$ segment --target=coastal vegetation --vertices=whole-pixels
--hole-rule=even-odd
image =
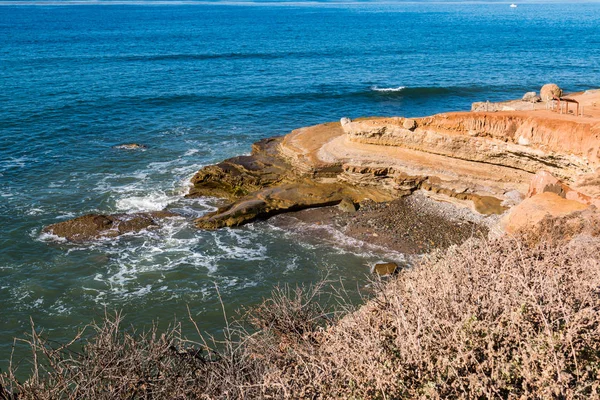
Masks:
[[[0,399],[600,399],[600,252],[600,89],[588,86],[600,81],[599,4],[534,2],[520,6],[489,2],[256,2],[36,1],[1,2],[0,76],[3,104],[0,113],[0,296]]]
[[[600,223],[598,182],[600,112],[595,105],[600,93],[594,90],[572,95],[568,100],[586,107],[588,114],[560,113],[539,101],[519,100],[489,105],[496,110],[441,114],[423,118],[366,118],[297,129],[288,135],[256,142],[251,155],[235,157],[203,168],[194,175],[189,196],[219,196],[231,202],[194,220],[196,228],[208,230],[237,226],[280,214],[329,207],[329,211],[301,218],[335,226],[345,234],[367,241],[382,237],[382,246],[400,248],[413,262],[390,279],[372,281],[373,293],[360,307],[353,307],[344,294],[322,282],[311,286],[279,287],[260,304],[243,310],[231,322],[223,305],[224,339],[205,336],[189,313],[198,337],[190,340],[177,322],[166,332],[155,327],[142,332],[127,328],[118,312],[76,334],[74,341],[57,347],[33,326],[29,338],[18,340],[31,347],[31,376],[22,382],[16,362],[0,378],[0,395],[7,399],[92,398],[96,399],[249,398],[277,399],[524,398],[586,399],[600,397]],[[90,215],[50,225],[46,231],[72,241],[110,236],[147,227],[126,215],[98,216]],[[427,225],[406,215],[426,207]],[[160,216],[135,215],[146,225],[159,224]],[[401,247],[413,239],[412,253]],[[442,199],[447,206],[433,205]]]
[[[522,234],[491,239],[473,238],[463,244],[429,254],[411,268],[405,269],[387,281],[373,281],[374,295],[358,308],[349,307],[342,293],[329,291],[325,282],[313,286],[276,288],[271,297],[256,307],[242,311],[234,322],[225,318],[225,341],[204,337],[198,328],[199,340],[183,337],[180,323],[165,331],[138,332],[125,327],[122,314],[115,313],[77,335],[74,341],[58,347],[34,329],[26,340],[32,351],[32,375],[25,381],[17,380],[17,364],[0,376],[0,399],[92,398],[96,399],[253,398],[325,399],[474,398],[505,398],[584,399],[600,397],[600,240],[586,234],[567,239],[559,228],[566,221],[547,217],[541,230],[534,235]]]

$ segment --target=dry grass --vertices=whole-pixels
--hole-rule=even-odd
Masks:
[[[317,300],[322,292],[322,286],[276,289],[272,298],[245,314],[244,325],[226,325],[227,338],[223,344],[201,340],[195,344],[182,338],[178,326],[160,335],[155,330],[142,334],[123,331],[119,314],[107,319],[102,326],[91,326],[95,333],[78,354],[52,348],[33,331],[28,341],[33,350],[34,372],[30,380],[20,384],[11,373],[0,376],[0,398],[48,399],[65,398],[121,399],[226,398],[394,399],[415,398],[587,399],[600,397],[600,240],[579,238],[568,243],[541,241],[552,245],[525,246],[517,239],[504,238],[490,241],[471,240],[461,246],[428,256],[418,265],[402,272],[392,280],[378,284],[377,294],[361,308],[338,319]],[[259,329],[246,331],[248,325]]]

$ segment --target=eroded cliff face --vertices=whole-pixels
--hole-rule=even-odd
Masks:
[[[403,118],[386,118],[355,121],[344,123],[343,128],[350,141],[386,146],[395,146],[458,159],[509,167],[533,173],[543,169],[564,180],[573,181],[576,176],[593,172],[600,164],[599,154],[600,140],[600,124],[555,118],[533,116],[526,113],[458,113],[444,114],[411,120]]]
[[[533,175],[542,170],[559,180],[578,187],[579,192],[570,191],[569,198],[588,199],[587,204],[595,203],[578,182],[587,182],[584,189],[589,189],[599,167],[600,125],[596,119],[586,119],[544,111],[526,112],[491,112],[451,113],[416,119],[398,118],[372,118],[352,121],[344,117],[340,123],[329,123],[298,129],[283,137],[260,142],[254,146],[252,156],[236,157],[199,171],[194,178],[190,195],[219,195],[231,199],[232,203],[195,221],[199,227],[207,229],[238,225],[286,211],[336,204],[346,199],[356,203],[368,198],[382,201],[400,197],[421,190],[436,198],[470,206],[480,214],[501,214],[526,198]]]
[[[214,212],[205,215],[195,221],[198,228],[211,229],[239,225],[285,212],[344,203],[354,205],[368,199],[376,202],[393,200],[419,190],[436,199],[465,205],[482,214],[501,214],[513,207],[508,226],[525,219],[519,212],[536,216],[536,221],[555,210],[575,209],[600,206],[600,127],[600,109],[595,109],[596,101],[600,101],[600,92],[586,93],[579,96],[589,115],[559,114],[543,109],[494,112],[447,113],[421,118],[368,118],[352,121],[343,117],[341,121],[297,129],[285,136],[261,140],[253,145],[251,155],[234,157],[217,164],[205,167],[194,175],[189,196],[214,196],[227,199],[228,203]],[[515,206],[527,199],[519,210]],[[554,199],[561,205],[554,207]]]

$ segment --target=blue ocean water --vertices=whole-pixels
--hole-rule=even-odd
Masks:
[[[223,324],[215,286],[219,287],[228,310],[255,303],[277,283],[313,282],[327,272],[350,287],[364,285],[368,263],[382,258],[402,259],[402,254],[392,254],[338,237],[333,240],[313,239],[308,225],[285,230],[270,222],[255,223],[241,229],[198,232],[186,220],[174,221],[159,230],[88,245],[63,244],[39,233],[44,225],[91,212],[129,212],[169,208],[192,218],[214,208],[215,199],[184,200],[190,176],[202,166],[249,151],[252,141],[286,133],[294,128],[349,117],[381,115],[419,116],[453,110],[468,110],[471,102],[515,98],[548,82],[556,82],[570,92],[600,85],[600,3],[528,3],[511,10],[506,3],[358,3],[184,4],[18,5],[2,2],[0,14],[0,368],[5,368],[14,336],[20,336],[28,329],[30,316],[56,340],[65,340],[76,328],[109,310],[124,309],[128,322],[140,325],[186,315],[187,304],[202,328],[215,334]],[[112,146],[131,141],[148,145],[147,151],[118,151]]]

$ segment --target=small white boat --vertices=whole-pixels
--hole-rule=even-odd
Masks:
[[[517,4],[513,3],[509,6],[512,8],[517,8],[518,7]]]

